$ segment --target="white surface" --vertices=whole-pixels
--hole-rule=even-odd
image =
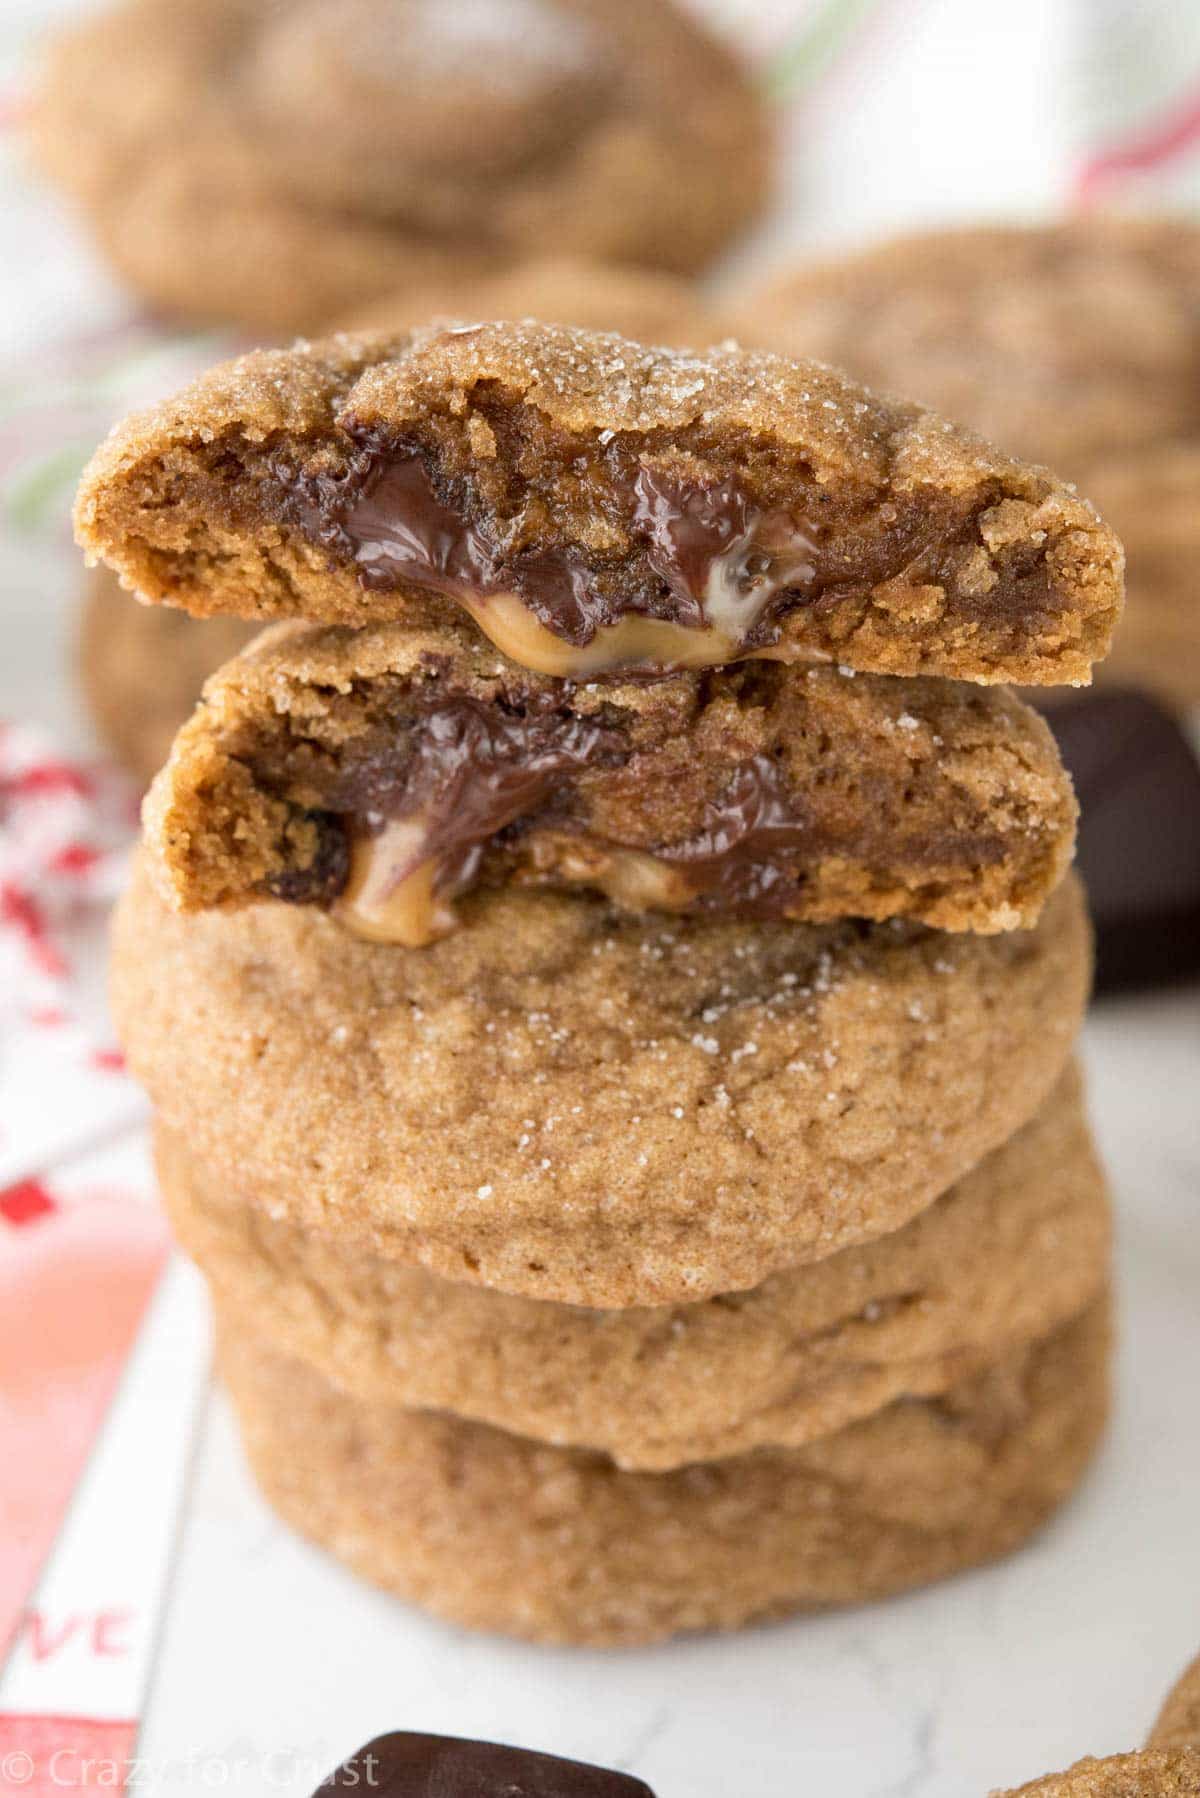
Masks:
[[[158,1771],[150,1790],[309,1793],[320,1772],[376,1731],[403,1726],[500,1737],[636,1770],[665,1798],[722,1798],[751,1790],[768,1798],[965,1798],[1140,1739],[1173,1675],[1200,1644],[1200,1437],[1196,1375],[1200,1362],[1200,1131],[1197,1126],[1200,1021],[1196,995],[1109,1007],[1095,1015],[1086,1032],[1095,1121],[1119,1202],[1123,1335],[1117,1427],[1082,1496],[1034,1547],[1006,1564],[888,1606],[646,1652],[606,1656],[537,1650],[461,1635],[366,1590],[276,1526],[249,1486],[223,1403],[210,1408],[142,1748]],[[1042,207],[1060,197],[1064,179],[1059,39],[1062,14],[1034,0],[984,10],[964,0],[896,0],[882,9],[870,57],[847,60],[787,129],[793,147],[784,220],[742,260],[776,257],[800,238],[837,239],[918,217]],[[2,546],[0,713],[42,719],[77,740],[80,728],[67,671],[75,566],[64,545],[10,538]],[[18,179],[9,160],[0,194],[7,229],[25,246],[0,308],[0,342],[25,350],[46,331],[119,316],[119,304],[47,201]],[[756,7],[751,24],[763,44],[789,7]],[[39,10],[8,0],[4,23]],[[132,1508],[117,1530],[138,1529]]]

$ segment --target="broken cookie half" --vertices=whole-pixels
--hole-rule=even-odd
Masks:
[[[345,336],[247,356],[213,371],[175,399],[118,427],[90,464],[75,514],[80,544],[142,595],[193,611],[359,625],[397,620],[430,628],[464,611],[509,659],[529,670],[578,681],[612,673],[705,668],[747,658],[832,663],[867,673],[940,675],[977,682],[1084,683],[1107,648],[1122,602],[1122,549],[1090,505],[1051,473],[1008,458],[925,409],[880,397],[821,365],[720,347],[702,355],[643,347],[618,337],[526,322],[436,327],[397,335]]]
[[[600,891],[624,907],[764,919],[908,918],[947,929],[989,932],[1032,926],[1071,859],[1076,813],[1073,792],[1045,723],[1010,692],[927,678],[906,681],[762,661],[647,680],[568,683],[532,673],[503,658],[464,621],[422,631],[394,623],[360,630],[302,625],[276,627],[214,677],[147,800],[147,839],[159,889],[176,909],[224,908],[267,898],[324,906],[360,936],[418,947],[453,928],[455,900],[473,887],[530,884]]]

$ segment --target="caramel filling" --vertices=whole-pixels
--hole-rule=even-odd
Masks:
[[[334,909],[340,923],[362,939],[416,949],[424,947],[450,933],[458,923],[450,895],[442,889],[447,871],[436,853],[430,853],[434,838],[428,818],[409,818],[387,824],[376,834],[360,837],[351,850],[348,882]],[[559,838],[552,857],[537,857],[565,880],[587,885],[628,909],[681,910],[696,897],[696,887],[681,870],[646,852],[573,842]]]
[[[413,948],[424,947],[455,929],[456,919],[452,904],[438,891],[439,859],[425,855],[429,834],[428,823],[417,816],[390,822],[377,834],[359,838],[351,849],[348,880],[334,910],[341,922],[356,935],[368,940]]]
[[[682,870],[645,851],[574,842],[560,838],[545,846],[540,856],[535,850],[534,861],[566,880],[596,889],[623,907],[634,910],[654,909],[679,910],[689,905],[696,896],[696,886]]]
[[[364,938],[417,948],[436,940],[455,928],[454,898],[475,884],[489,840],[522,817],[534,817],[553,801],[555,784],[611,753],[602,732],[572,729],[552,745],[543,737],[538,747],[522,738],[542,728],[528,720],[482,735],[479,710],[465,705],[431,715],[443,724],[440,756],[428,741],[429,759],[419,774],[425,797],[419,808],[384,821],[378,814],[362,814],[349,854],[349,876],[334,909],[345,926]],[[752,915],[786,914],[794,877],[787,870],[820,852],[813,827],[770,759],[761,755],[735,767],[722,797],[707,807],[700,832],[685,841],[645,850],[557,827],[547,817],[530,842],[529,867],[534,874],[587,886],[629,909],[683,910],[709,899]],[[491,761],[474,760],[486,748]]]
[[[568,544],[508,551],[498,525],[470,520],[440,497],[420,451],[392,449],[369,457],[355,483],[310,501],[301,494],[298,509],[307,529],[352,557],[367,588],[390,589],[405,581],[451,598],[464,607],[497,648],[521,666],[559,678],[586,679],[614,671],[704,668],[771,651],[773,603],[784,593],[812,598],[820,586],[817,533],[783,511],[766,512],[752,505],[732,478],[702,484],[645,466],[616,489],[627,498],[628,565],[592,565],[581,547]]]
[[[419,948],[454,928],[453,898],[475,884],[486,847],[499,834],[552,804],[557,786],[584,769],[617,765],[627,752],[623,738],[600,723],[537,704],[491,708],[460,695],[424,712],[415,748],[397,784],[395,765],[386,753],[343,785],[338,808],[350,823],[349,871],[335,910],[346,926],[364,937]]]
[[[631,613],[610,624],[599,626],[586,646],[575,646],[542,624],[528,605],[515,593],[496,593],[485,597],[465,591],[457,596],[482,631],[503,654],[521,666],[548,676],[580,680],[622,670],[660,671],[721,665],[738,657],[737,640],[712,627],[699,629]]]

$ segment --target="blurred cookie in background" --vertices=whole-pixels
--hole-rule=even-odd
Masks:
[[[1095,218],[1042,227],[984,227],[941,231],[902,238],[842,259],[797,270],[747,300],[735,324],[744,341],[832,361],[873,386],[905,393],[972,427],[1011,452],[1047,463],[1087,492],[1124,541],[1128,557],[1126,614],[1101,677],[1142,685],[1180,705],[1200,700],[1200,590],[1194,569],[1200,541],[1200,226],[1184,219]]]
[[[175,732],[192,712],[206,677],[247,643],[259,626],[233,617],[199,621],[169,607],[139,605],[107,569],[99,568],[89,575],[83,601],[78,655],[81,684],[94,723],[103,741],[128,770],[146,784],[166,760]]]
[[[1127,601],[1108,662],[1098,672],[1098,679],[1144,689],[1180,711],[1200,702],[1200,429],[1194,440],[1170,440],[1097,459],[1080,478],[1089,497],[1122,538],[1127,551]],[[1195,373],[1180,371],[1180,384],[1200,410],[1200,383]],[[1197,338],[1200,343],[1200,283],[1196,293]]]
[[[438,318],[514,322],[526,318],[588,330],[610,331],[643,343],[701,349],[729,335],[726,322],[709,307],[688,280],[661,271],[606,265],[568,256],[538,258],[508,270],[475,278],[463,277],[422,287],[410,285],[377,301],[342,324],[346,330],[397,331]]]
[[[768,146],[763,106],[737,58],[669,0],[349,0],[127,0],[66,33],[52,46],[33,112],[34,143],[45,170],[81,204],[103,252],[132,287],[168,314],[205,321],[226,320],[275,334],[314,329],[388,294],[503,268],[545,250],[691,273],[709,262],[762,207],[767,190]]]

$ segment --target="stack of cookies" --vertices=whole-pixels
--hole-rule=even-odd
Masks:
[[[902,1590],[1015,1548],[1073,1489],[1099,1436],[1107,1401],[1109,1216],[1071,1058],[1088,985],[1088,928],[1071,861],[1075,803],[1048,729],[1003,683],[1086,682],[1121,606],[1120,545],[1075,491],[918,408],[880,398],[823,367],[725,348],[702,356],[526,322],[339,338],[242,358],[113,433],[85,477],[77,514],[81,542],[150,601],[279,622],[214,677],[148,798],[144,852],[115,929],[115,1001],[124,1044],[158,1109],[161,1181],[180,1236],[212,1282],[224,1370],[258,1479],[281,1515],[373,1580],[461,1622],[555,1641],[630,1642]]]

